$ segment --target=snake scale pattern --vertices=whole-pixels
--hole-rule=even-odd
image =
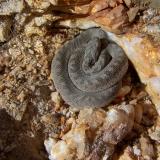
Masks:
[[[110,103],[115,97],[117,93],[121,86],[122,79],[128,68],[128,60],[122,48],[113,42],[108,40],[106,32],[99,28],[93,28],[82,32],[80,35],[64,44],[64,45],[55,56],[52,61],[51,74],[53,80],[56,88],[66,102],[67,103],[72,106],[81,108],[84,107],[102,107]]]

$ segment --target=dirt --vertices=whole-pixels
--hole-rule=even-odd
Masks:
[[[79,30],[61,29],[52,29],[51,34],[44,37],[37,36],[29,37],[23,34],[19,34],[11,38],[9,42],[2,44],[0,50],[0,61],[1,59],[0,69],[0,125],[0,148],[0,159],[13,160],[18,160],[23,159],[28,160],[32,159],[36,160],[47,159],[47,155],[45,151],[43,143],[46,136],[49,136],[50,132],[54,136],[60,134],[61,130],[60,124],[60,120],[63,115],[60,111],[55,111],[55,105],[51,98],[51,93],[56,91],[52,81],[50,77],[50,67],[53,56],[58,48],[62,44],[67,40],[73,37]],[[43,120],[45,116],[49,116],[53,117],[53,123],[48,124]]]
[[[50,76],[51,68],[51,62],[55,54],[62,44],[72,38],[81,31],[78,29],[73,29],[57,28],[52,25],[53,21],[58,19],[58,17],[53,18],[48,15],[51,13],[45,12],[46,16],[44,24],[35,25],[35,17],[42,17],[40,12],[36,11],[31,14],[28,12],[29,4],[24,3],[27,6],[24,12],[10,15],[13,19],[12,26],[10,29],[10,37],[5,41],[0,43],[0,160],[43,160],[48,159],[48,155],[44,147],[44,140],[51,136],[59,140],[65,132],[69,131],[69,127],[64,124],[69,117],[76,117],[78,113],[72,112],[67,104],[60,99],[59,105],[55,102],[52,96],[56,91]],[[146,144],[151,143],[155,149],[158,145],[157,142],[154,142],[149,138],[147,129],[153,126],[157,117],[155,109],[148,96],[144,98],[149,103],[150,107],[144,114],[142,124],[135,129],[134,129],[131,140],[125,144],[121,144],[122,148],[129,144],[136,145],[138,136],[139,138],[142,132],[145,136],[141,138],[141,143],[143,143],[143,154],[147,154],[145,150]],[[132,74],[127,75],[127,78],[133,82],[128,85],[131,86],[132,90],[125,98],[126,101],[134,99],[140,92],[144,90],[133,67],[129,67]],[[153,157],[157,157],[157,151],[154,153],[150,153]],[[119,99],[116,99],[114,103],[118,103]],[[143,6],[149,2],[146,2],[140,5]],[[135,1],[137,5],[141,1]],[[144,137],[148,137],[146,141]],[[116,149],[118,154],[118,149]]]

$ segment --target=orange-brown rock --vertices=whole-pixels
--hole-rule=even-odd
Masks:
[[[112,9],[109,8],[102,11],[98,12],[91,16],[90,15],[90,19],[91,19],[105,28],[109,31],[117,33],[123,32],[125,27],[128,23],[127,8],[121,4],[116,7]]]
[[[76,2],[72,0],[60,1],[50,0],[54,7],[54,10],[56,10],[67,13],[72,13],[73,16],[69,15],[67,19],[71,19],[71,21],[78,21],[75,19],[82,17],[95,22],[99,25],[105,28],[109,31],[117,33],[123,33],[126,28],[126,27],[129,23],[129,17],[127,12],[129,11],[128,7],[126,7],[126,4],[121,0],[95,0],[89,1],[91,0],[76,1]],[[136,15],[135,13],[134,18]]]
[[[122,3],[124,2],[121,0],[95,0],[93,1],[92,1],[90,5],[91,7],[91,12],[92,14],[103,10],[104,9],[109,8],[113,8],[117,6]]]
[[[127,27],[129,24],[129,20],[127,12],[128,11],[126,7],[121,4],[120,5],[112,9],[110,8],[103,10],[91,15],[89,15],[85,17],[83,16],[78,18],[78,15],[77,17],[75,16],[71,18],[71,16],[62,21],[59,22],[60,25],[70,27],[70,28],[77,27],[82,29],[86,29],[94,26],[100,26],[108,31],[113,32],[118,34],[126,31]],[[88,10],[82,10],[81,6],[80,8],[77,7],[76,9],[78,13],[85,13],[87,14],[89,10],[89,7]],[[86,7],[87,9],[87,6]]]

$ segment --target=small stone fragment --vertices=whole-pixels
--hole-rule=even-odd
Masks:
[[[133,22],[139,10],[139,7],[133,7],[132,9],[131,7],[127,13],[129,18],[129,22]]]
[[[111,10],[108,8],[104,10],[100,11],[96,13],[91,16],[90,15],[90,19],[94,21],[105,28],[108,31],[118,33],[124,32],[122,31],[125,30],[124,25],[127,25],[128,21],[127,8],[121,4]]]
[[[10,57],[9,56],[4,54],[0,54],[0,71],[1,75],[3,73],[5,73],[5,71],[8,67],[9,61],[10,61]],[[1,86],[5,86],[4,85],[2,81],[0,81],[0,89],[1,87],[0,91],[2,88],[5,88]]]
[[[17,101],[18,100],[22,103],[24,100],[26,96],[26,95],[23,90],[17,97]]]
[[[138,160],[136,159],[138,158],[134,157],[134,153],[132,151],[131,147],[127,147],[123,152],[118,159],[119,160]]]
[[[25,7],[24,1],[22,0],[1,0],[0,3],[0,15],[11,15],[12,14],[21,12]]]
[[[160,142],[160,117],[158,117],[154,126],[150,129],[149,130],[149,135],[151,139],[157,141],[159,144]]]
[[[81,5],[86,4],[90,2],[90,0],[49,0],[52,5],[57,6],[70,6]]]
[[[51,14],[44,14],[43,16],[39,16],[34,18],[35,24],[35,25],[39,27],[40,26],[44,26],[45,25],[49,26],[50,25],[55,21],[59,20],[61,18],[58,16],[54,16]]]
[[[48,139],[44,141],[44,144],[46,148],[46,150],[49,154],[51,152],[52,146],[56,144],[56,141],[52,138],[48,138]]]
[[[131,90],[131,86],[129,86],[125,85],[127,86],[122,86],[122,87],[119,91],[117,95],[117,97],[125,97],[128,93],[129,95],[129,93]]]
[[[56,108],[59,108],[61,103],[61,99],[59,93],[57,92],[52,92],[51,95],[51,99],[55,104]]]
[[[142,152],[142,155],[144,158],[145,159],[151,160],[154,159],[155,155],[154,149],[152,144],[149,138],[143,135],[142,135],[140,139],[140,143]]]
[[[29,37],[33,35],[35,35],[44,36],[46,33],[47,32],[45,27],[38,27],[36,26],[34,21],[33,20],[26,25],[25,26],[25,32],[26,36],[30,36]]]
[[[135,114],[136,112],[135,117],[135,122],[140,123],[142,119],[143,111],[143,106],[139,104],[136,104],[134,108],[135,108]]]
[[[121,0],[109,0],[111,1],[105,0],[96,0],[98,1],[95,0],[90,4],[92,9],[91,10],[92,15],[94,13],[96,13],[105,9],[109,8],[113,8],[122,3],[124,2]]]
[[[130,0],[124,0],[125,4],[129,7],[131,6],[132,1]]]
[[[131,105],[123,105],[110,109],[106,116],[106,120],[103,127],[104,127],[105,132],[104,135],[103,140],[108,143],[112,144],[116,144],[122,140],[132,129],[134,123],[135,113],[134,107]],[[116,127],[116,131],[115,129]]]
[[[160,8],[160,1],[158,0],[152,0],[150,6],[150,7],[158,9]]]
[[[106,115],[106,113],[102,110],[95,110],[95,111],[92,109],[84,109],[82,110],[81,110],[79,114],[77,122],[78,121],[79,123],[83,123],[83,122],[87,124],[93,129],[99,128],[97,127],[101,125],[102,125],[105,119]],[[93,120],[94,118],[94,122]]]
[[[43,12],[50,6],[50,2],[47,0],[25,0],[26,2],[31,8],[32,9],[35,11],[39,12]]]
[[[4,42],[7,41],[10,36],[11,27],[12,23],[11,19],[5,18],[7,19],[1,19],[0,22],[0,42]]]

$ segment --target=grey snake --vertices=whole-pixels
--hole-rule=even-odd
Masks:
[[[76,107],[102,107],[109,104],[115,97],[121,86],[122,79],[127,71],[128,67],[128,60],[123,50],[120,46],[113,42],[108,40],[106,32],[99,28],[93,28],[82,32],[78,36],[64,44],[62,47],[54,57],[52,62],[51,71],[51,75],[54,82],[55,87],[67,104]]]

